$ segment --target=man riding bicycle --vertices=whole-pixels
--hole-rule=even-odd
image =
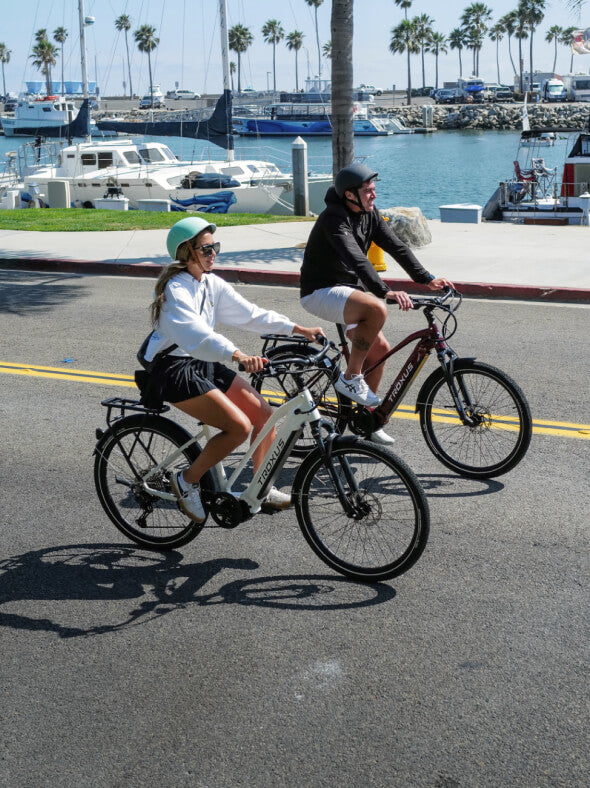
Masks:
[[[386,299],[394,300],[404,312],[412,307],[411,297],[405,291],[392,291],[378,275],[366,254],[373,241],[396,260],[413,280],[436,290],[453,284],[447,279],[430,274],[420,263],[408,246],[398,238],[381,216],[374,203],[376,198],[375,179],[378,174],[363,164],[352,164],[337,172],[334,186],[329,189],[325,198],[326,206],[311,231],[305,250],[300,279],[301,305],[312,314],[335,323],[345,324],[352,347],[347,368],[340,376],[335,385],[337,391],[363,406],[374,407],[381,401],[376,393],[383,373],[383,365],[379,365],[365,380],[363,370],[379,359],[390,347],[382,332],[387,315]],[[375,442],[389,444],[395,441],[381,429],[370,436]]]

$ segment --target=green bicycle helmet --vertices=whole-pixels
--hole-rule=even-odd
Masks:
[[[356,194],[358,190],[365,182],[373,180],[378,174],[365,165],[358,163],[343,167],[337,174],[335,178],[335,188],[338,195],[342,200],[346,190],[352,191]]]
[[[171,258],[175,261],[178,248],[181,244],[194,238],[205,230],[209,230],[213,234],[216,230],[216,225],[200,217],[189,217],[181,220],[173,225],[168,234],[166,242],[168,252]]]

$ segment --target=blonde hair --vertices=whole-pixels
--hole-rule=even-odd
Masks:
[[[149,308],[152,327],[157,328],[162,308],[165,301],[165,289],[168,282],[175,276],[183,271],[187,270],[187,264],[190,258],[190,246],[198,237],[197,235],[195,238],[184,242],[178,246],[176,254],[177,259],[168,265],[164,267],[158,278],[154,289],[155,295],[154,299]]]

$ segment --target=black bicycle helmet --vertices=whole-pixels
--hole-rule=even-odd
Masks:
[[[364,182],[370,181],[377,177],[378,173],[374,172],[370,168],[363,164],[358,163],[349,165],[341,169],[337,174],[335,178],[335,188],[338,195],[342,200],[346,190],[353,191],[355,195]]]

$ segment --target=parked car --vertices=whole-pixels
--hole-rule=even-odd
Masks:
[[[140,109],[144,109],[155,108],[165,108],[165,103],[163,98],[158,96],[145,95],[140,99],[139,106]]]
[[[360,92],[367,93],[375,95],[380,96],[382,95],[383,91],[382,89],[378,88],[373,85],[362,83],[359,87],[354,90],[355,93]]]
[[[443,88],[435,91],[434,98],[436,104],[451,104],[455,103],[456,99],[456,94],[455,90],[451,89],[447,89]]]
[[[496,101],[496,94],[497,90],[501,89],[501,85],[498,83],[485,83],[485,85],[483,93],[484,101]]]
[[[512,90],[509,86],[501,85],[495,92],[495,100],[498,102],[514,102],[514,95]]]
[[[197,93],[191,90],[179,89],[173,91],[172,98],[176,100],[183,100],[181,99],[190,100],[200,98],[200,94]]]

